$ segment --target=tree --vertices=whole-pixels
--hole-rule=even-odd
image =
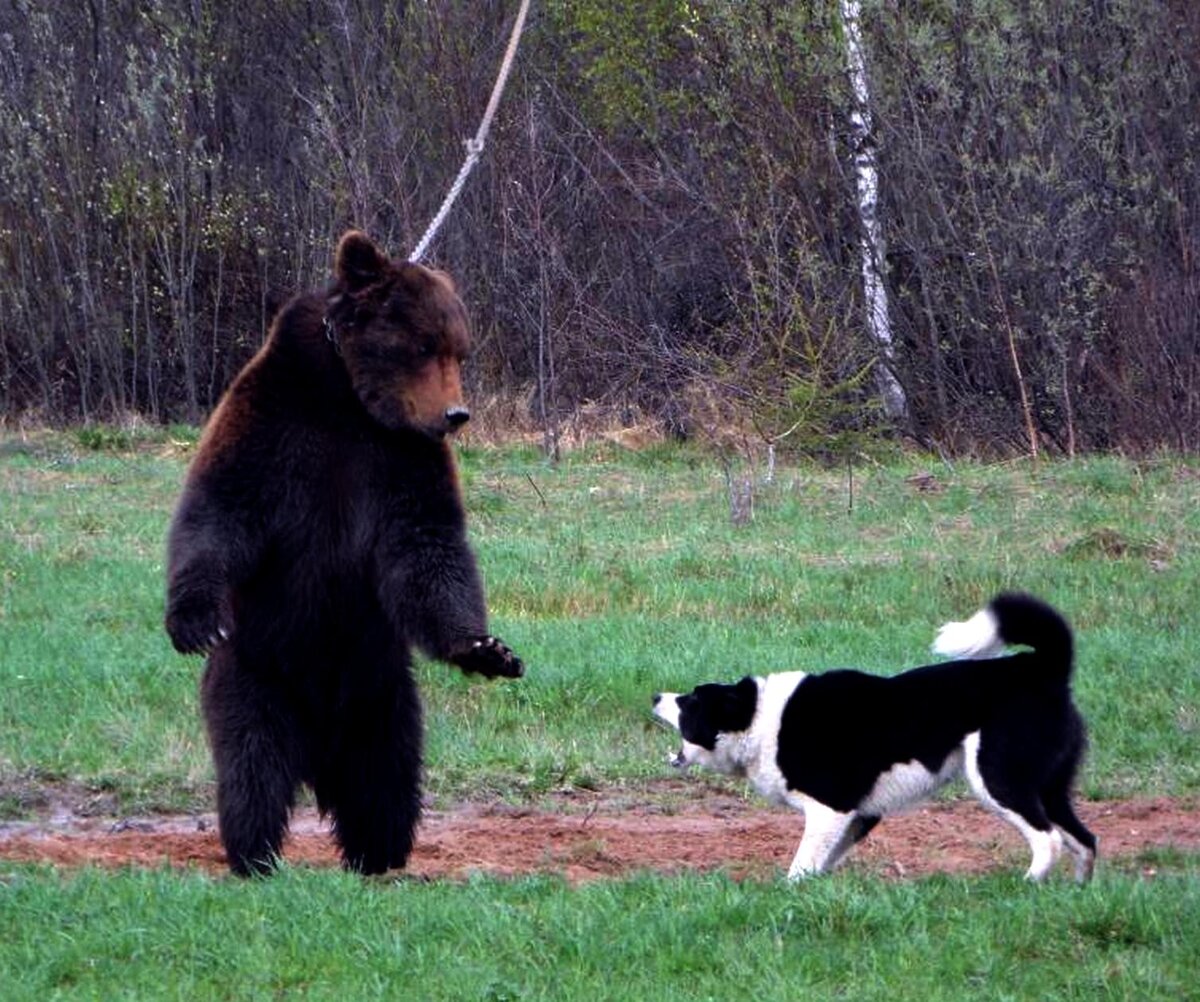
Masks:
[[[854,166],[859,220],[861,229],[861,274],[868,328],[880,351],[881,360],[874,373],[886,416],[897,421],[908,421],[908,407],[905,393],[894,372],[895,350],[883,269],[886,253],[879,217],[879,175],[872,122],[871,102],[861,28],[860,0],[840,0],[839,4],[853,103],[849,118],[854,145]]]

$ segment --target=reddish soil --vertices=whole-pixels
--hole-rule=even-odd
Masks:
[[[803,819],[789,811],[764,808],[729,796],[709,795],[697,801],[666,805],[656,800],[631,803],[598,796],[594,803],[542,810],[499,805],[470,805],[426,812],[407,872],[414,877],[460,879],[475,873],[505,876],[549,872],[577,881],[648,871],[666,873],[723,869],[737,876],[772,878],[785,871],[798,844]],[[0,825],[0,860],[41,862],[63,867],[192,867],[220,874],[226,868],[213,816],[114,819],[70,817]],[[885,820],[850,856],[847,865],[861,871],[899,878],[941,872],[1023,871],[1029,860],[1022,840],[1006,825],[970,801],[931,804],[913,812]],[[1100,838],[1101,862],[1153,875],[1162,850],[1200,851],[1200,805],[1159,798],[1080,803],[1081,818]],[[283,855],[291,864],[322,867],[338,865],[336,849],[323,822],[308,808],[297,811]]]

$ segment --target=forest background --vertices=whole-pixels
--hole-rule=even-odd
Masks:
[[[695,438],[729,433],[822,453],[851,440],[905,436],[948,453],[1193,450],[1200,446],[1200,4],[1174,0],[862,0],[860,27],[870,89],[870,131],[856,129],[843,3],[759,0],[543,0],[534,9],[485,154],[432,248],[430,260],[455,274],[477,328],[470,389],[496,420],[537,430],[549,450],[584,412]],[[333,243],[346,227],[363,227],[399,257],[413,249],[456,174],[500,63],[516,2],[429,0],[5,0],[0,6],[0,418],[51,424],[138,420],[199,422],[261,340],[274,310],[294,292],[328,282]],[[881,267],[894,343],[889,357],[872,334],[862,287],[863,216],[855,164],[866,153],[878,164]],[[879,407],[876,377],[884,364],[903,388],[908,412],[900,419]]]

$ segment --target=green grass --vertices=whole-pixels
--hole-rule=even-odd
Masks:
[[[1092,797],[1145,793],[1194,794],[1200,789],[1200,678],[1194,655],[1200,647],[1200,465],[1179,459],[945,465],[902,461],[847,471],[808,466],[782,468],[771,485],[757,484],[753,522],[731,525],[724,474],[712,460],[679,448],[632,455],[608,448],[573,454],[553,468],[529,450],[463,450],[463,478],[473,537],[488,587],[494,629],[523,655],[529,672],[519,683],[484,683],[435,664],[419,665],[428,718],[428,790],[440,800],[482,796],[528,797],[565,787],[641,783],[661,775],[666,737],[647,720],[649,695],[704,680],[791,667],[859,666],[886,673],[923,662],[937,624],[972,612],[998,588],[1021,587],[1040,593],[1063,608],[1079,629],[1078,699],[1092,727],[1092,750],[1082,792]],[[103,449],[111,437],[44,435],[33,441],[0,438],[0,811],[20,814],[43,786],[70,784],[126,809],[203,808],[211,799],[210,768],[195,700],[200,661],[175,655],[161,630],[163,538],[193,436],[178,430]],[[936,490],[920,490],[909,477],[926,469],[936,477]]]
[[[755,489],[753,522],[731,525],[724,473],[712,460],[680,448],[631,455],[605,448],[575,453],[553,468],[529,450],[463,451],[463,485],[497,631],[525,657],[529,674],[517,683],[470,680],[436,663],[419,665],[428,721],[428,789],[436,799],[535,799],[564,787],[647,788],[662,775],[669,738],[647,721],[650,693],[744,672],[851,665],[887,672],[923,662],[936,625],[969,614],[999,588],[1026,587],[1059,604],[1079,628],[1077,698],[1090,722],[1093,749],[1081,784],[1086,797],[1199,792],[1200,464],[1179,458],[956,465],[910,459],[846,470],[791,466]],[[4,999],[665,999],[1200,999],[1200,886],[1195,855],[1171,849],[1105,868],[1093,885],[1029,887],[1011,875],[890,882],[851,871],[795,887],[714,876],[638,877],[572,888],[556,880],[371,883],[333,871],[286,868],[273,880],[250,882],[171,871],[72,872],[0,863],[0,996]],[[0,818],[37,814],[55,796],[106,811],[211,810],[211,772],[195,701],[200,662],[175,655],[161,631],[163,537],[194,433],[92,431],[0,441]],[[928,470],[937,489],[922,489],[909,477]]]
[[[1200,884],[1193,874],[1147,882],[1114,874],[1082,891],[1066,883],[1032,888],[1012,876],[888,883],[845,874],[792,887],[781,883],[734,882],[720,875],[673,878],[645,876],[572,888],[553,878],[444,884],[372,884],[335,872],[284,871],[269,881],[237,882],[190,874],[141,871],[115,876],[93,871],[64,875],[24,868],[8,874],[0,888],[0,974],[8,1002],[60,999],[215,999],[630,1000],[881,1000],[1114,1000],[1179,1002],[1200,997]]]

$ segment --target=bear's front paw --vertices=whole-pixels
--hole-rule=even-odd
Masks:
[[[520,658],[500,639],[490,635],[476,638],[470,641],[466,649],[450,659],[465,672],[478,673],[488,678],[500,677],[519,678],[524,674],[524,667]]]
[[[229,637],[232,631],[229,625],[223,622],[219,609],[215,604],[194,601],[185,601],[173,605],[168,609],[165,621],[165,627],[175,649],[181,654],[205,654]]]

